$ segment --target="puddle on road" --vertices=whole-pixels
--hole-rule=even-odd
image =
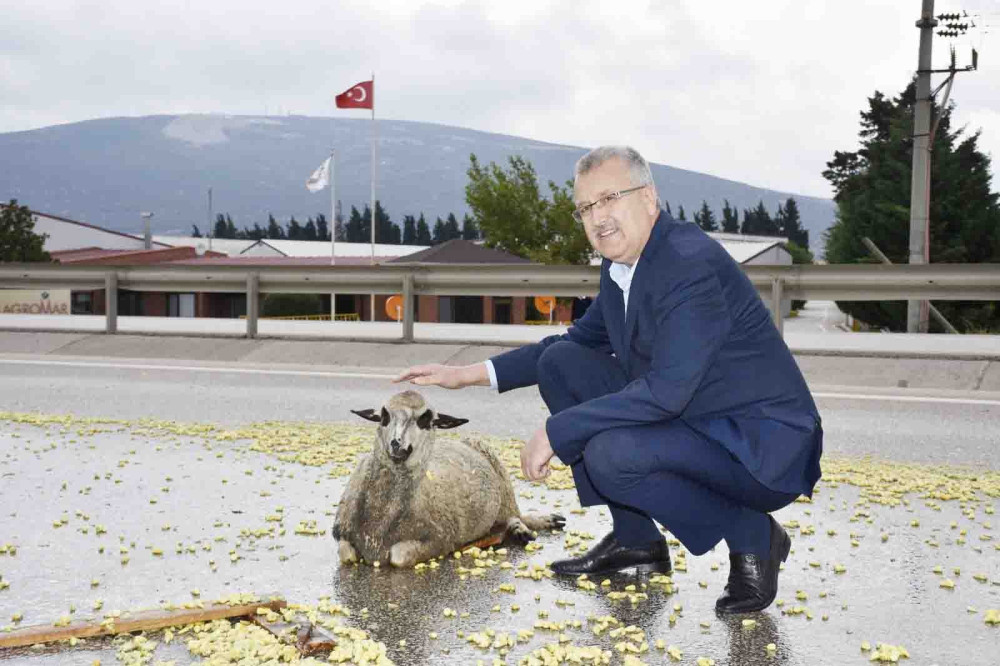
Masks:
[[[592,646],[614,663],[670,663],[667,647],[675,647],[689,665],[700,656],[722,664],[865,663],[872,652],[860,650],[863,641],[905,645],[916,663],[950,663],[955,654],[934,636],[948,635],[967,664],[990,664],[1000,629],[985,623],[987,610],[1000,608],[1000,550],[993,525],[1000,473],[858,461],[824,461],[825,476],[812,503],[798,502],[776,514],[793,537],[793,552],[782,574],[778,601],[749,628],[738,618],[717,618],[712,610],[729,568],[724,545],[702,557],[685,557],[674,542],[673,593],[645,578],[617,574],[593,591],[543,574],[547,562],[584,550],[611,527],[602,510],[579,510],[566,469],[553,474],[546,487],[515,481],[522,511],[559,511],[568,517],[566,534],[542,534],[531,551],[516,547],[442,559],[437,568],[419,571],[337,566],[330,531],[338,497],[357,458],[370,447],[372,428],[350,424],[260,423],[236,429],[166,422],[123,422],[37,415],[0,414],[0,593],[0,630],[127,610],[226,597],[237,593],[282,594],[289,602],[346,609],[350,615],[319,613],[319,619],[361,629],[395,664],[528,663],[532,656]],[[89,640],[80,645],[0,651],[0,664],[113,664],[126,638]],[[158,645],[147,662],[197,663],[181,635],[165,645],[162,632],[148,634]],[[517,442],[492,440],[513,470],[517,467]]]

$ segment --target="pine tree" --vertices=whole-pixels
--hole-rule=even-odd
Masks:
[[[414,245],[416,241],[416,221],[413,215],[405,215],[404,217],[402,239],[402,244],[407,245]]]
[[[245,227],[241,233],[243,238],[250,240],[260,240],[267,237],[267,231],[258,224],[255,221],[253,230]]]
[[[288,240],[303,240],[303,229],[296,219],[292,216],[287,226],[286,236]]]
[[[735,207],[731,207],[727,199],[725,199],[722,214],[722,232],[735,234],[740,232],[738,216],[738,212]]]
[[[226,238],[235,239],[237,238],[237,229],[230,215],[227,212],[226,217],[226,228],[227,234]]]
[[[480,240],[480,231],[474,219],[467,213],[463,216],[462,233],[461,237],[465,240],[474,241]]]
[[[433,230],[432,244],[435,245],[442,243],[446,240],[445,235],[446,234],[444,221],[438,215]]]
[[[680,221],[686,221],[686,217],[683,205],[679,205],[679,210],[677,219]]]
[[[50,261],[50,255],[43,249],[47,234],[38,234],[34,232],[35,219],[30,210],[27,206],[18,204],[16,199],[10,199],[8,205],[0,207],[0,262],[31,262]]]
[[[317,234],[317,228],[315,223],[311,217],[310,217],[303,229],[303,239],[307,241],[314,241],[319,240]]]
[[[809,248],[809,231],[803,228],[797,203],[794,198],[789,197],[783,205],[779,205],[779,211],[776,220],[778,227],[778,235],[785,237],[798,246],[802,248]]]
[[[285,236],[284,231],[274,218],[273,214],[269,214],[268,219],[268,224],[266,232],[266,239],[284,239]]]
[[[316,222],[316,234],[317,240],[324,241],[330,241],[331,239],[327,221],[324,214],[321,213],[317,215]]]
[[[825,256],[829,263],[863,263],[873,261],[861,239],[868,236],[895,264],[909,262],[909,229],[913,118],[916,90],[913,80],[899,96],[891,99],[876,91],[861,114],[860,149],[849,152],[836,151],[823,175],[834,187],[837,219],[825,235]],[[990,189],[990,158],[978,150],[979,131],[963,137],[964,128],[952,131],[950,122],[953,104],[944,110],[932,103],[932,116],[940,120],[933,140],[930,179],[931,204],[929,213],[931,262],[966,263],[1000,262],[1000,195]],[[949,321],[962,331],[1000,331],[1000,302],[969,302],[943,301],[935,303]],[[869,324],[897,331],[906,329],[906,304],[902,301],[879,302],[837,302],[840,309]]]
[[[449,213],[444,224],[444,237],[445,241],[461,238],[461,231],[456,217],[453,213]]]
[[[345,241],[350,242],[369,242],[369,235],[370,210],[367,206],[365,209],[365,215],[360,214],[356,207],[352,205],[350,215],[345,227]]]
[[[401,240],[400,229],[391,220],[388,214],[382,206],[379,200],[376,200],[376,209],[377,231],[376,242],[384,244],[399,244]]]
[[[192,237],[196,238],[200,238],[203,236],[202,235],[197,225],[192,225],[193,229],[192,233]]]
[[[230,238],[225,216],[221,213],[218,213],[216,219],[213,232],[213,238],[219,238],[226,239]]]
[[[433,244],[431,234],[423,213],[421,211],[416,227],[416,233],[415,244],[421,246],[429,246]]]
[[[700,228],[707,232],[713,232],[718,231],[718,226],[715,219],[713,211],[708,206],[707,201],[703,200],[703,203],[699,211],[696,212],[694,216],[694,220]]]
[[[761,200],[756,208],[744,210],[744,221],[739,233],[750,235],[777,236],[778,232],[777,225],[772,218]]]
[[[668,216],[673,217],[673,216],[669,202],[665,198],[663,201],[663,209],[667,212]]]

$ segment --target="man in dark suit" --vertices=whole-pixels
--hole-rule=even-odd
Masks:
[[[489,384],[503,391],[536,384],[552,414],[521,449],[521,466],[528,480],[545,478],[553,454],[570,466],[582,506],[608,505],[614,529],[585,555],[552,563],[552,571],[563,575],[600,574],[627,569],[670,572],[668,548],[654,521],[668,529],[695,555],[703,554],[724,539],[730,551],[729,581],[715,608],[723,614],[765,609],[775,599],[779,567],[791,548],[787,533],[769,514],[812,491],[819,478],[822,437],[821,419],[800,371],[750,281],[722,247],[693,224],[676,222],[661,209],[648,164],[633,148],[610,146],[593,150],[577,162],[574,187],[575,217],[582,224],[593,247],[603,258],[598,298],[567,332],[499,355],[482,364],[460,367],[433,365],[411,367],[395,380],[453,388]]]

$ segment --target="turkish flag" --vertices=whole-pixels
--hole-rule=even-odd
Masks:
[[[352,108],[373,109],[373,80],[360,82],[335,98],[337,108]]]

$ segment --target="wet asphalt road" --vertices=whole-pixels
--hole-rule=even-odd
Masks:
[[[16,613],[24,614],[23,625],[50,622],[63,615],[88,616],[96,599],[103,599],[103,610],[149,608],[165,601],[184,602],[197,587],[205,600],[240,592],[278,592],[291,602],[314,603],[325,594],[355,611],[349,623],[369,630],[399,664],[489,663],[497,653],[472,646],[458,632],[535,630],[534,637],[512,649],[509,664],[565,634],[573,644],[613,648],[615,640],[593,634],[590,618],[609,615],[643,630],[650,647],[645,663],[670,663],[653,645],[657,638],[682,650],[682,664],[706,656],[719,664],[860,664],[869,661],[861,641],[905,645],[914,664],[996,664],[1000,628],[984,625],[984,610],[1000,607],[1000,552],[996,548],[996,496],[979,503],[942,502],[929,506],[912,494],[909,506],[860,505],[871,522],[858,513],[858,487],[822,483],[814,504],[796,503],[776,514],[780,521],[814,526],[813,535],[791,530],[794,550],[782,575],[779,596],[786,604],[756,615],[757,628],[745,630],[738,620],[716,618],[711,608],[725,581],[728,564],[724,545],[702,557],[686,557],[688,572],[676,572],[674,594],[653,590],[640,602],[614,601],[603,591],[585,592],[568,581],[514,578],[512,569],[488,568],[483,576],[460,579],[454,559],[427,573],[337,567],[330,537],[296,535],[294,527],[309,520],[327,535],[344,478],[329,478],[329,467],[308,467],[247,450],[242,442],[211,442],[185,435],[150,438],[125,430],[91,435],[77,427],[0,423],[0,544],[17,543],[17,556],[0,555],[0,574],[11,586],[0,593],[0,628]],[[382,380],[275,374],[3,365],[0,398],[4,411],[245,425],[269,419],[320,422],[345,419],[347,408],[375,406],[396,388]],[[996,434],[1000,405],[819,397],[830,455],[866,453],[889,459],[976,465],[982,470],[999,470]],[[427,392],[442,410],[474,419],[469,427],[490,435],[526,437],[545,414],[536,393],[527,389],[498,397],[483,389]],[[571,513],[576,504],[572,491],[554,491],[515,481],[523,510],[560,511],[569,518],[567,529],[600,538],[611,526],[600,510]],[[73,648],[0,652],[0,664],[115,664],[109,640]],[[564,534],[542,534],[538,552],[509,547],[507,562],[542,564],[567,554]],[[280,506],[285,535],[241,536],[241,530],[267,529]],[[154,658],[189,663],[187,651],[176,642],[158,650]],[[613,592],[644,581],[623,574],[610,579]],[[567,623],[559,633],[533,627],[538,622]],[[798,604],[813,615],[782,613]],[[454,620],[441,615],[446,606],[460,613]],[[763,647],[772,641],[779,648],[771,658]],[[954,590],[939,586],[946,577],[955,582]],[[108,531],[96,536],[96,523]]]

